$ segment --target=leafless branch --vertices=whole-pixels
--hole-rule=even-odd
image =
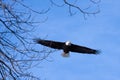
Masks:
[[[68,2],[67,0],[64,0],[65,4],[67,4],[69,6],[69,10],[70,14],[72,14],[71,11],[72,13],[71,8],[75,8],[85,15],[88,14],[96,14],[100,12],[100,10],[98,10],[94,12],[85,11],[85,9],[83,9],[76,5]],[[95,2],[96,1],[91,0],[94,4]],[[98,2],[96,2],[96,3],[97,3]]]
[[[47,13],[49,10],[50,9],[44,10],[41,11],[41,12],[33,10],[33,9],[22,3],[22,0],[8,0],[11,2],[9,3],[6,1],[0,0],[0,80],[19,80],[17,79],[24,80],[28,79],[30,80],[35,79],[33,80],[37,80],[41,79],[34,76],[28,71],[27,70],[31,68],[33,64],[34,61],[41,61],[47,57],[49,53],[45,52],[45,50],[40,51],[40,50],[36,48],[36,44],[34,43],[32,38],[31,36],[31,32],[34,31],[35,26],[33,24],[40,23],[42,22],[38,22],[32,20],[32,13],[39,14],[39,15]],[[27,10],[28,12],[21,11],[21,12],[15,7],[17,7],[15,4],[19,5]],[[46,21],[47,17],[46,19],[42,21],[43,22]],[[45,55],[42,54],[44,53]]]

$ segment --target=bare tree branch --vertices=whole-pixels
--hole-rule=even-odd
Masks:
[[[86,14],[96,14],[100,12],[100,10],[94,11],[96,12],[89,12],[84,10],[86,9],[83,9],[78,6],[68,2],[67,0],[64,0],[65,4],[67,4],[69,6],[69,10],[70,14],[72,12],[71,9],[71,8],[75,8],[79,10],[79,11],[85,15]],[[92,0],[91,0],[94,4],[96,2]],[[98,3],[97,1],[96,3]]]
[[[60,5],[58,4],[56,4],[58,3],[53,1],[55,0],[50,0],[50,2],[54,5],[58,7],[63,7],[67,5],[68,7],[69,12],[71,16],[76,14],[77,13],[72,10],[75,9],[77,10],[85,16],[86,15],[90,15],[90,14],[94,15],[100,12],[99,7],[98,8],[98,9],[91,11],[88,10],[92,7],[90,6],[86,7],[88,8],[83,8],[79,5],[76,4],[80,2],[77,2],[80,0],[73,0],[71,3],[70,0],[63,0],[64,3]],[[101,2],[101,0],[90,0],[89,2],[90,2],[94,4],[92,5],[97,4]],[[81,2],[81,4],[82,4],[82,3]]]
[[[22,3],[22,0],[9,0],[9,2],[2,0],[0,0],[0,80],[9,80],[7,79],[14,80],[19,80],[17,79],[24,80],[29,79],[29,80],[33,79],[36,80],[40,79],[31,74],[31,73],[27,70],[31,68],[34,61],[40,61],[44,59],[48,56],[49,53],[46,53],[45,50],[39,50],[35,47],[32,47],[37,45],[33,42],[32,36],[31,38],[31,33],[34,29],[35,28],[34,24],[37,23],[41,23],[39,22],[35,22],[31,19],[32,17],[32,16],[31,12],[39,15],[47,13],[49,10],[50,9],[44,10],[43,10],[40,12],[36,11],[31,8],[30,8]],[[26,9],[28,12],[21,11],[17,10],[16,5],[21,6],[21,7]],[[44,55],[42,54],[39,53],[44,53]]]

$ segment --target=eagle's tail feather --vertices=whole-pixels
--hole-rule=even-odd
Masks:
[[[64,53],[60,54],[64,57],[69,57],[70,56],[69,53],[62,52]]]

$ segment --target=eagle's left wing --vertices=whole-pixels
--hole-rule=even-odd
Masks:
[[[36,42],[39,44],[49,47],[56,49],[63,49],[63,47],[64,43],[62,42],[60,42],[48,40],[37,39]]]
[[[96,50],[86,47],[73,44],[71,44],[70,49],[71,52],[75,52],[87,54],[98,54],[98,52],[100,51]]]

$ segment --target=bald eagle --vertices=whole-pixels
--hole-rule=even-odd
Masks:
[[[36,39],[35,41],[39,44],[49,47],[56,49],[60,49],[58,50],[62,49],[63,51],[62,56],[64,57],[68,57],[69,55],[70,50],[72,52],[74,52],[86,54],[98,54],[99,51],[97,50],[86,47],[77,45],[75,44],[73,44],[69,41],[64,42],[60,42],[49,40]]]

